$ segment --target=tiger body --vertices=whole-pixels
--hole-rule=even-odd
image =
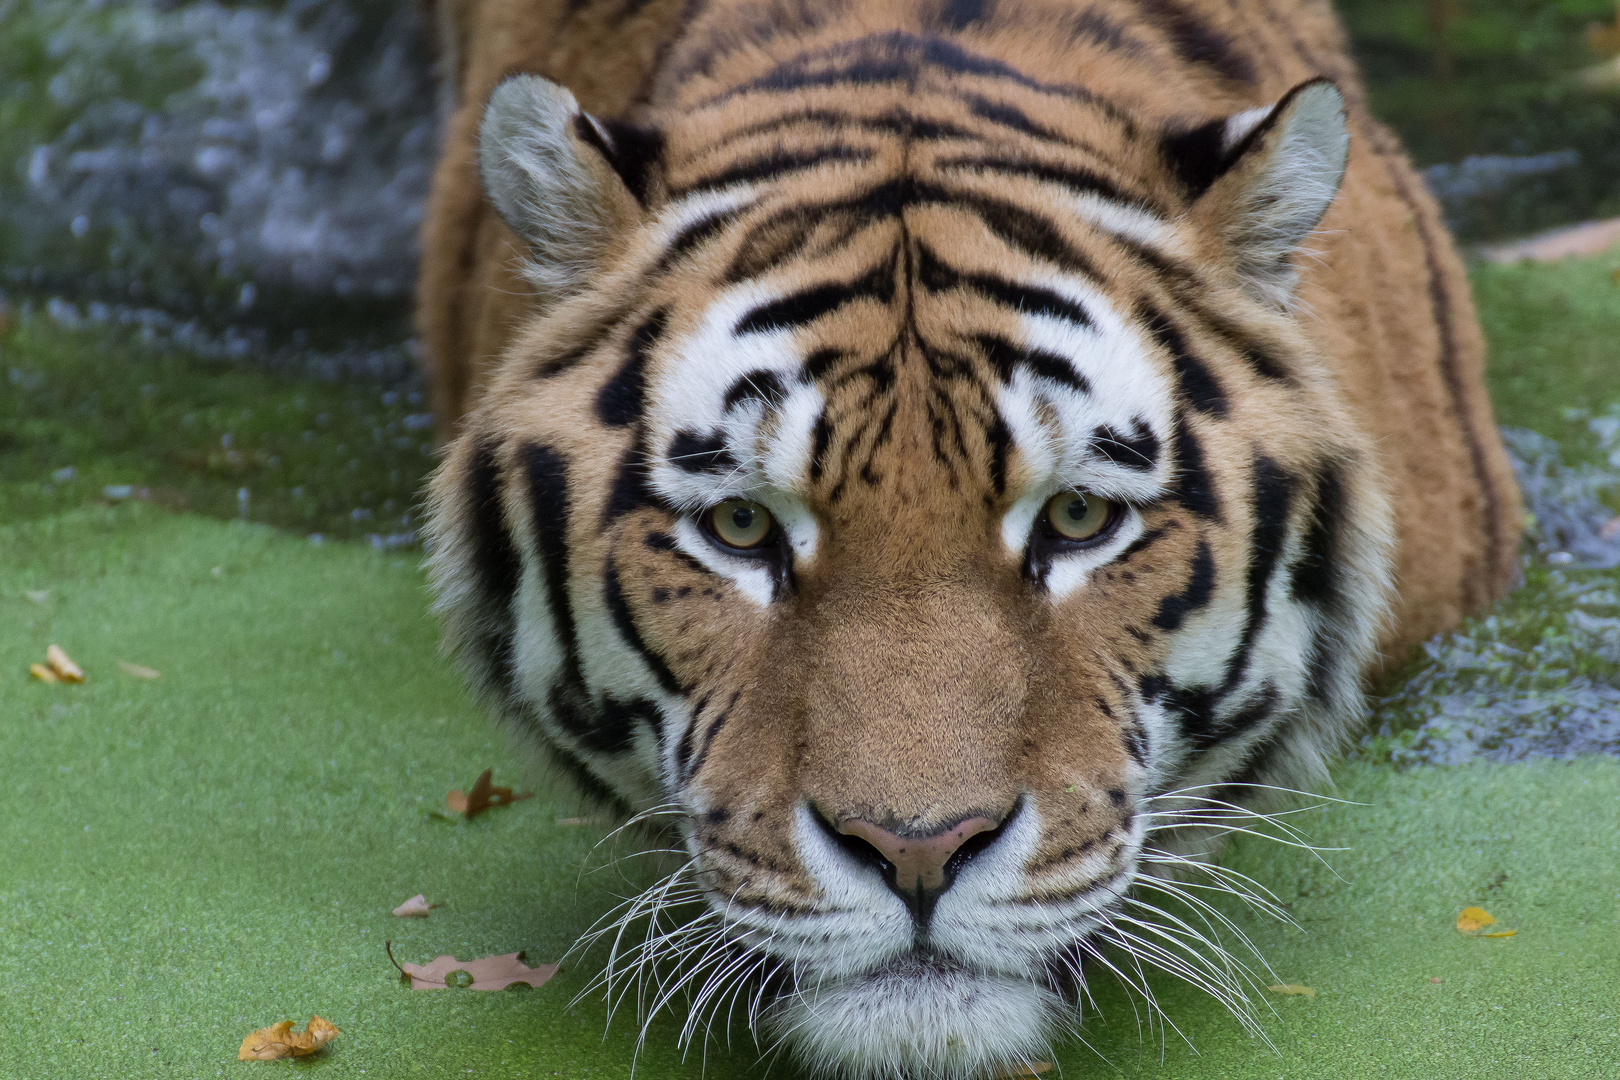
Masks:
[[[1127,916],[1194,824],[1263,785],[1313,784],[1359,715],[1363,681],[1379,664],[1499,595],[1513,571],[1517,498],[1481,386],[1482,350],[1459,263],[1404,157],[1366,112],[1332,12],[1318,2],[1150,0],[564,4],[490,0],[449,10],[459,103],[433,197],[421,298],[440,416],[459,428],[432,488],[432,571],[448,643],[507,724],[625,811],[662,808],[691,857],[684,886],[705,902],[703,949],[728,965],[698,980],[700,1006],[751,985],[760,1027],[830,1074],[973,1076],[1045,1055],[1104,945],[1132,949]],[[1050,508],[1100,507],[1097,530],[1077,539]]]

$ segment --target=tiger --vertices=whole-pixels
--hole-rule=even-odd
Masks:
[[[606,980],[673,964],[653,985],[689,991],[687,1036],[739,1002],[762,1046],[786,1049],[813,1075],[975,1078],[1033,1066],[1079,1026],[1090,980],[1158,965],[1239,1004],[1240,990],[1158,902],[1209,867],[1219,836],[1279,790],[1317,790],[1364,714],[1367,680],[1512,586],[1522,511],[1484,386],[1484,350],[1462,261],[1398,141],[1372,117],[1337,17],[1321,0],[465,0],[441,7],[449,118],[425,227],[419,318],[447,451],[429,484],[428,569],[446,646],[502,724],[581,788],[677,847],[685,861],[625,915],[656,918],[678,900],[694,914],[605,965]]]

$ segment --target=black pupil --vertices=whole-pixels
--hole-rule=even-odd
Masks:
[[[1066,510],[1068,516],[1071,521],[1078,522],[1083,520],[1087,513],[1087,504],[1083,498],[1077,497],[1068,502]]]
[[[737,530],[745,532],[750,530],[754,522],[755,512],[747,507],[737,507],[732,512],[732,521]]]

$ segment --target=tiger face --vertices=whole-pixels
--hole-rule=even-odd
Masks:
[[[480,152],[491,199],[528,246],[548,309],[524,330],[433,482],[432,573],[449,642],[503,718],[625,810],[662,812],[690,858],[661,895],[701,897],[707,909],[676,944],[708,966],[689,981],[701,1009],[741,994],[763,1034],[839,1075],[972,1077],[1042,1056],[1071,1019],[1089,965],[1116,947],[1164,963],[1179,945],[1141,933],[1144,893],[1204,809],[1243,801],[1246,783],[1296,786],[1314,779],[1354,711],[1387,587],[1388,522],[1372,457],[1288,308],[1289,256],[1334,196],[1347,142],[1338,92],[1311,82],[1278,103],[1186,130],[1146,131],[1079,99],[1049,104],[1044,135],[1015,129],[989,108],[962,120],[959,66],[942,75],[889,40],[870,47],[915,72],[833,115],[808,91],[672,111],[643,131],[585,116],[565,90],[532,76],[504,82],[487,109]],[[1083,140],[1109,167],[1073,161]]]

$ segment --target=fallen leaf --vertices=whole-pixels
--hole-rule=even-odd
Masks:
[[[132,676],[150,680],[159,678],[162,674],[155,669],[119,659],[118,665],[121,670]]]
[[[455,986],[475,990],[492,991],[503,990],[514,984],[522,983],[534,988],[542,986],[557,972],[558,964],[544,964],[530,968],[521,959],[522,951],[463,962],[450,955],[441,955],[425,966],[394,961],[390,943],[385,943],[391,961],[408,979],[413,990],[435,990]],[[465,980],[453,978],[457,975],[466,975]]]
[[[1486,938],[1508,938],[1516,935],[1516,929],[1508,929],[1508,930],[1489,932],[1480,935]]]
[[[458,790],[453,790],[446,795],[446,805],[451,811],[463,814],[470,819],[492,807],[507,805],[533,797],[533,792],[514,793],[512,788],[494,786],[491,781],[492,769],[486,769],[478,778],[470,793],[465,794]]]
[[[427,917],[431,909],[436,906],[428,903],[424,894],[417,894],[393,909],[392,914],[397,917]]]
[[[1036,1061],[1017,1065],[1009,1066],[993,1074],[990,1080],[1021,1080],[1025,1078],[1036,1077],[1051,1070],[1055,1067],[1052,1062]]]
[[[33,677],[43,682],[54,684],[62,681],[53,670],[45,665],[38,663],[31,663],[29,670]]]
[[[1278,984],[1267,986],[1268,990],[1279,994],[1295,996],[1304,996],[1315,999],[1316,991],[1311,987],[1295,984]]]
[[[46,663],[61,681],[72,683],[83,683],[85,679],[84,672],[71,659],[60,646],[53,644],[47,647],[46,658]]]
[[[1455,925],[1457,930],[1465,934],[1477,934],[1483,927],[1495,924],[1497,920],[1482,908],[1470,906],[1464,909],[1458,917]]]
[[[289,1020],[254,1031],[244,1039],[239,1050],[238,1060],[278,1060],[283,1058],[308,1056],[320,1050],[341,1032],[333,1025],[318,1016],[312,1016],[304,1032],[292,1033],[293,1022]]]
[[[45,604],[50,600],[51,596],[50,590],[47,589],[43,590],[31,590],[25,591],[24,596],[35,604]]]

